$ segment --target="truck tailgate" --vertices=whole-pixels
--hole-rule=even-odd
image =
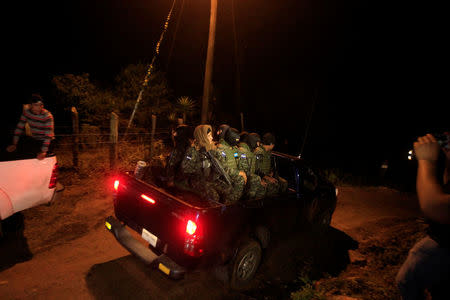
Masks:
[[[155,248],[165,252],[171,248],[179,253],[185,242],[185,234],[188,222],[197,220],[201,214],[203,209],[202,207],[195,206],[182,199],[178,198],[155,186],[136,179],[128,174],[123,174],[118,178],[118,182],[114,202],[114,209],[116,217],[138,233]]]

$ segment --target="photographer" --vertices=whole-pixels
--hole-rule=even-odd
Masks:
[[[433,299],[448,299],[449,294],[446,290],[449,283],[450,265],[450,184],[449,180],[450,172],[450,146],[448,142],[448,133],[445,133],[447,141],[440,146],[434,135],[429,134],[419,138],[414,144],[414,149],[418,164],[416,188],[420,207],[429,224],[427,236],[413,246],[398,273],[396,279],[397,285],[404,300],[415,299],[425,299],[425,289],[430,293]],[[438,160],[441,149],[445,155],[445,169],[442,180],[438,175],[439,168],[444,166],[439,164]]]

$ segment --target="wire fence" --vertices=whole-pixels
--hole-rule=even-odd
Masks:
[[[131,132],[125,133],[121,132],[123,133],[118,133],[118,141],[116,142],[111,141],[111,133],[88,133],[56,134],[54,135],[55,139],[54,141],[56,145],[60,147],[67,146],[73,146],[77,144],[81,146],[88,145],[96,145],[96,146],[113,144],[114,143],[122,144],[127,143],[138,143],[145,144],[151,142],[152,134],[151,132],[137,132],[133,133]],[[154,139],[162,140],[170,142],[170,134],[168,130],[161,129],[157,131],[153,134]]]
[[[171,135],[168,129],[161,128],[156,130],[152,133],[145,128],[134,128],[125,134],[125,128],[118,129],[115,133],[106,131],[94,126],[89,126],[81,129],[80,133],[60,133],[61,127],[55,127],[54,151],[57,156],[59,164],[62,168],[74,168],[91,172],[100,171],[104,171],[118,168],[133,169],[134,165],[140,160],[144,160],[149,162],[160,163],[163,157],[171,146]]]
[[[61,166],[80,168],[82,165],[91,167],[97,165],[109,165],[109,169],[115,169],[122,164],[128,167],[140,160],[144,160],[151,163],[157,157],[161,157],[168,152],[172,145],[171,133],[170,128],[156,128],[157,120],[156,114],[151,116],[151,128],[137,128],[119,127],[120,121],[117,113],[111,112],[110,127],[98,126],[84,123],[80,125],[77,108],[71,107],[72,126],[68,126],[69,122],[64,122],[54,127],[54,138],[52,142],[53,151],[56,155]],[[24,134],[28,135],[32,134],[30,126],[26,122],[24,130]],[[14,136],[14,130],[11,130],[11,136]]]

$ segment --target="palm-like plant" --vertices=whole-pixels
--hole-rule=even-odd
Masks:
[[[172,112],[168,114],[167,117],[169,121],[175,123],[175,122],[177,118],[176,117],[176,113],[174,112]]]
[[[187,96],[183,96],[177,99],[177,106],[179,111],[182,112],[183,116],[183,120],[185,124],[186,122],[186,115],[189,113],[193,112],[196,108],[197,104],[195,100],[192,99]]]

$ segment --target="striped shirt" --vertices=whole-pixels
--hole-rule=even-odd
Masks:
[[[28,123],[30,128],[32,137],[37,140],[43,141],[41,152],[47,152],[51,141],[54,137],[54,123],[52,114],[46,109],[42,109],[41,114],[33,114],[30,109],[25,109],[22,114],[14,132],[13,144],[17,144],[20,136],[24,131],[25,123]]]

